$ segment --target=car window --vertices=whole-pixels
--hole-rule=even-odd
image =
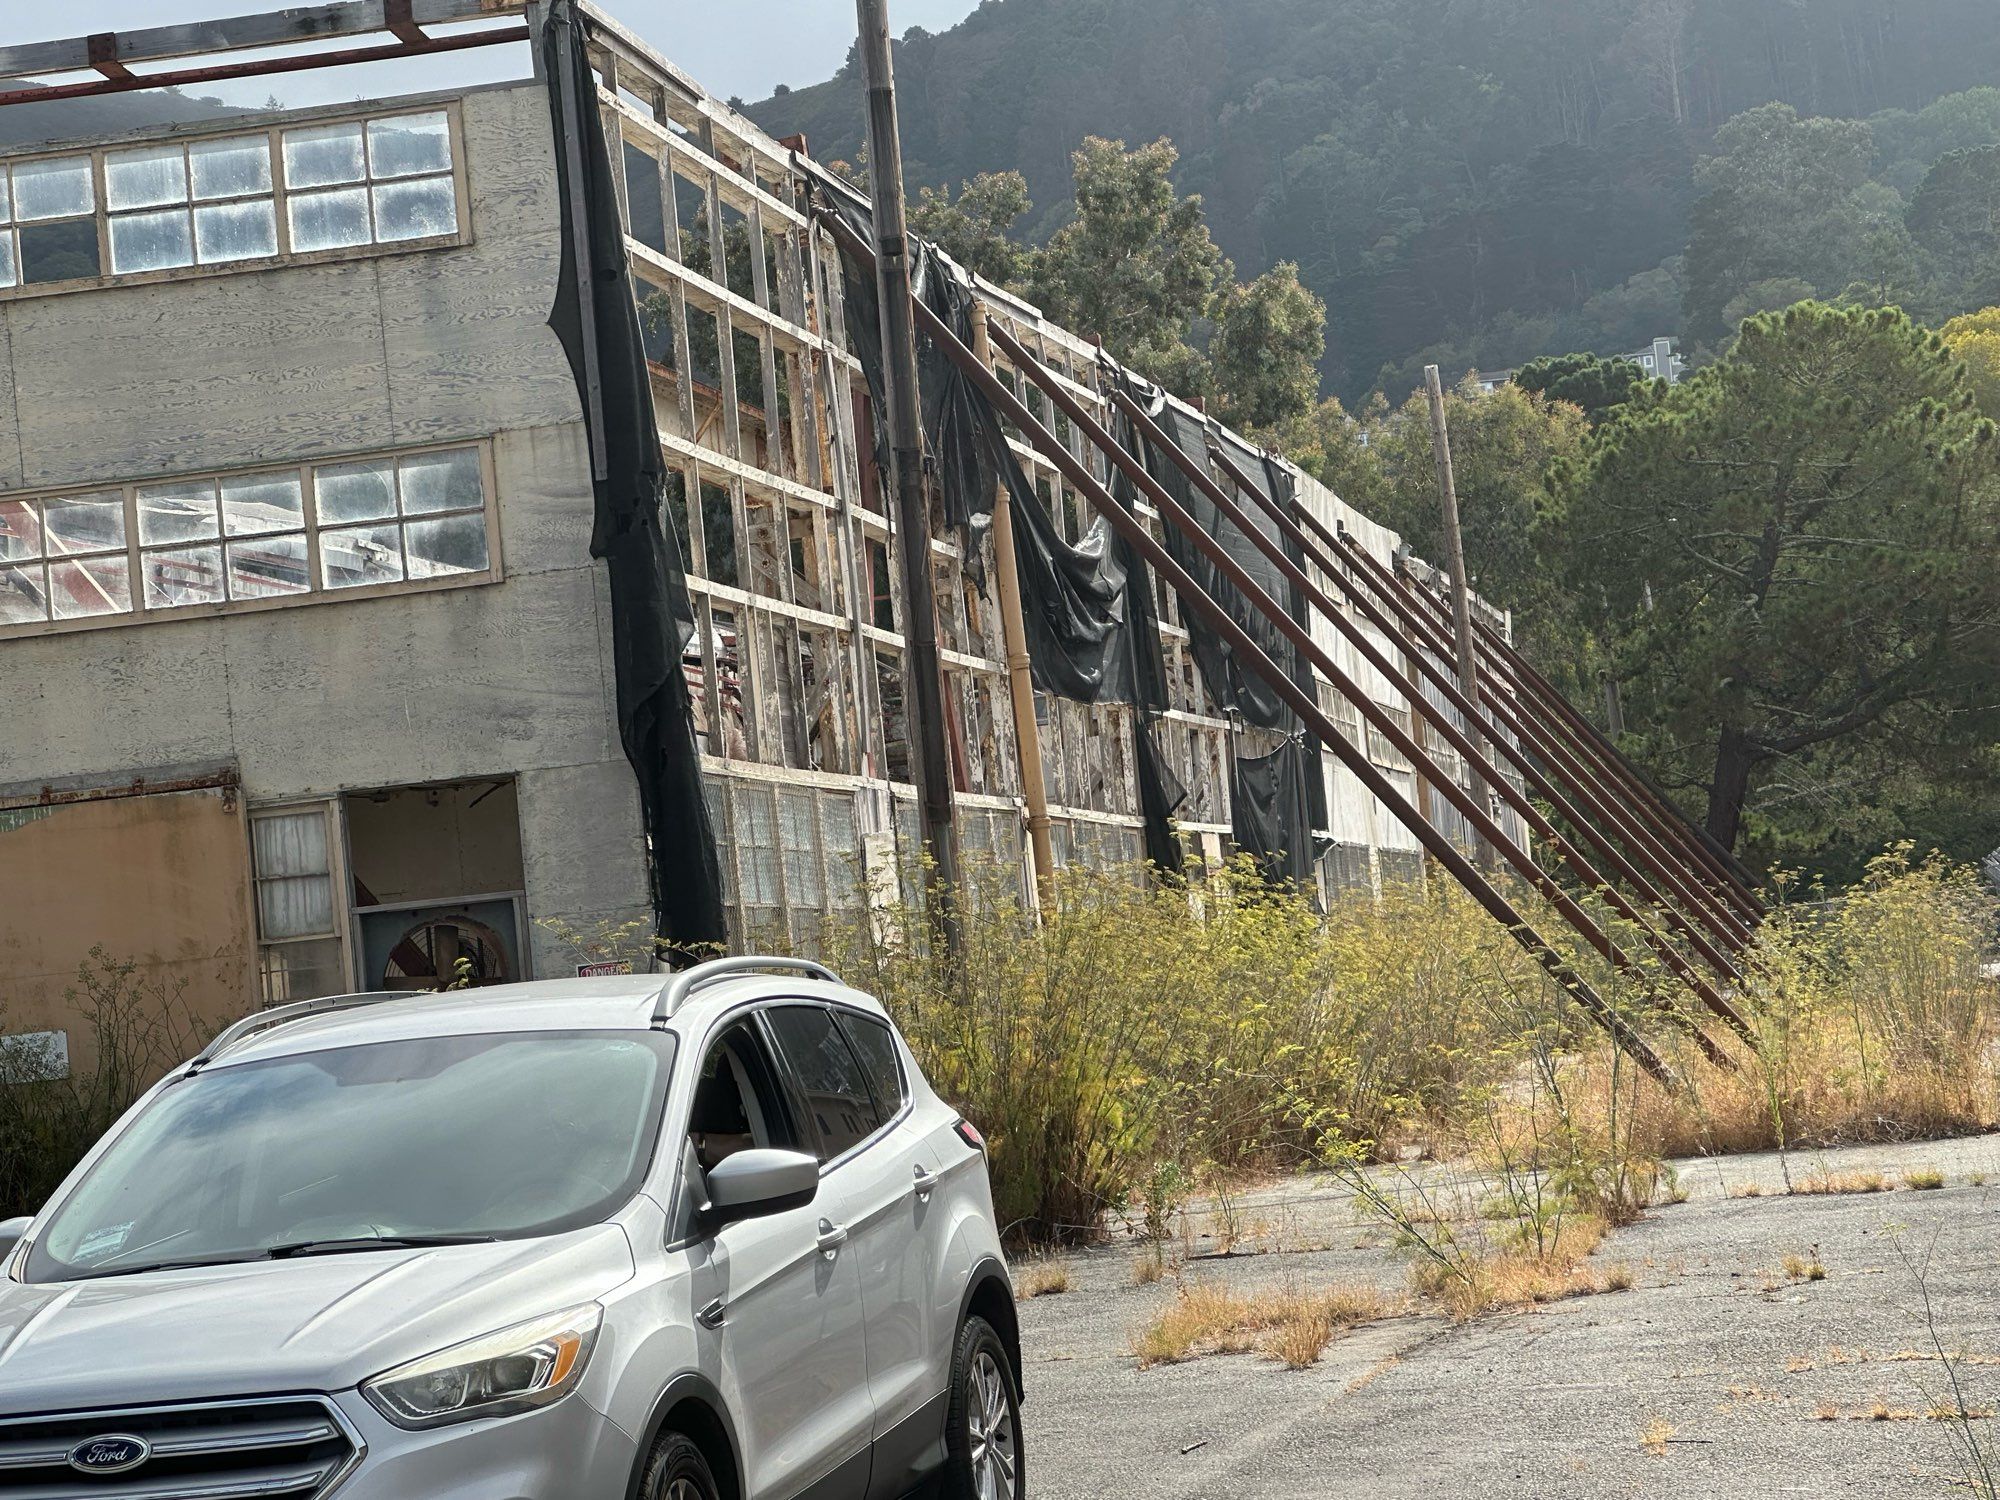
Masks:
[[[898,1114],[907,1097],[900,1061],[891,1028],[884,1022],[848,1010],[837,1012],[840,1025],[859,1060],[876,1102],[878,1117],[885,1120]]]
[[[774,1006],[768,1013],[774,1033],[797,1078],[818,1133],[822,1161],[837,1157],[871,1134],[880,1123],[863,1068],[827,1010],[819,1005]]]
[[[767,1049],[753,1026],[740,1021],[726,1030],[711,1044],[697,1077],[687,1132],[701,1169],[709,1170],[737,1151],[754,1148],[803,1149],[800,1131],[793,1119]]]

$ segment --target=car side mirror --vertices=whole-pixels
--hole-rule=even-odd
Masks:
[[[711,1232],[738,1220],[774,1215],[811,1204],[819,1186],[819,1163],[815,1157],[797,1152],[773,1149],[752,1149],[735,1152],[705,1173],[708,1205],[702,1216],[704,1230]]]
[[[16,1217],[0,1221],[0,1262],[4,1262],[27,1232],[33,1221],[31,1217]]]

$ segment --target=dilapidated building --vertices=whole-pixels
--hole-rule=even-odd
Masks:
[[[664,919],[707,858],[685,841],[704,821],[729,938],[808,937],[824,911],[857,904],[917,841],[896,532],[880,466],[866,323],[824,211],[840,190],[795,143],[774,141],[600,11],[581,3],[557,16],[590,70],[569,118],[548,5],[499,0],[358,0],[224,22],[0,50],[0,74],[57,81],[149,62],[221,68],[232,49],[363,37],[383,55],[484,32],[521,58],[520,82],[52,141],[0,160],[0,1025],[13,1032],[65,1030],[64,989],[92,944],[188,982],[211,1014],[342,989],[434,985],[463,957],[487,980],[574,972],[579,934]],[[1139,861],[1164,831],[1186,857],[1281,856],[1328,896],[1422,873],[1419,841],[1282,712],[1266,710],[1157,575],[1131,574],[1145,608],[1107,593],[1102,529],[1073,481],[1016,430],[1007,437],[1041,555],[1145,627],[1155,686],[1079,685],[1038,655],[1032,727],[1015,721],[983,498],[955,495],[949,465],[935,479],[932,556],[957,820],[963,844],[1028,874],[1021,736],[1034,735],[1057,862]],[[605,377],[577,355],[605,289],[629,299],[659,451],[661,579],[620,574],[606,503]],[[1422,776],[1317,670],[1294,656],[1326,713],[1402,794],[1462,846],[1472,830],[1423,783],[1467,771],[1424,721],[1455,716],[1428,688],[1389,680],[1321,619],[1312,637],[1437,757]],[[1182,402],[1155,393],[1155,411],[1218,480],[1229,462],[1387,564],[1399,539]],[[1098,348],[997,287],[979,288],[988,316],[1109,428],[1120,374]],[[576,282],[593,232],[591,151],[611,169],[620,265]],[[1083,465],[1113,483],[1105,457],[997,356],[993,362]],[[672,618],[679,685],[647,677],[645,623]],[[673,806],[676,732],[688,733],[701,807]],[[1156,536],[1160,515],[1137,494],[1127,501]],[[1397,643],[1363,622],[1386,657],[1407,663]]]

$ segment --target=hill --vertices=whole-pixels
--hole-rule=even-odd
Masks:
[[[177,90],[151,89],[46,102],[29,101],[0,108],[0,150],[13,150],[51,141],[100,138],[149,127],[225,117],[242,111],[209,98],[190,95]]]
[[[1696,215],[1696,166],[1730,118],[1774,100],[1811,115],[1878,121],[1879,178],[1907,195],[1945,149],[1982,142],[1952,137],[1948,120],[1915,120],[1934,100],[2000,79],[2000,36],[1989,0],[988,0],[961,25],[934,36],[914,30],[898,45],[896,62],[909,184],[953,184],[980,171],[1016,168],[1026,174],[1036,207],[1026,228],[1039,239],[1063,222],[1070,153],[1087,133],[1139,142],[1168,135],[1182,151],[1179,187],[1203,195],[1212,231],[1245,278],[1286,259],[1330,305],[1326,386],[1350,402],[1379,387],[1399,397],[1423,359],[1489,368],[1572,347],[1614,352],[1681,329],[1682,265]],[[864,134],[860,78],[852,59],[836,78],[751,105],[751,114],[775,133],[805,132],[821,159],[854,159]]]

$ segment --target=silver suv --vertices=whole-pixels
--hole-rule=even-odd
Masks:
[[[435,995],[351,996],[253,1015],[152,1089],[96,1146],[37,1217],[0,1227],[0,1500],[318,1500],[764,1500],[894,1497],[939,1484],[947,1496],[1021,1500],[1018,1335],[979,1133],[933,1093],[879,1003],[800,960],[728,959],[679,974],[556,981]]]

